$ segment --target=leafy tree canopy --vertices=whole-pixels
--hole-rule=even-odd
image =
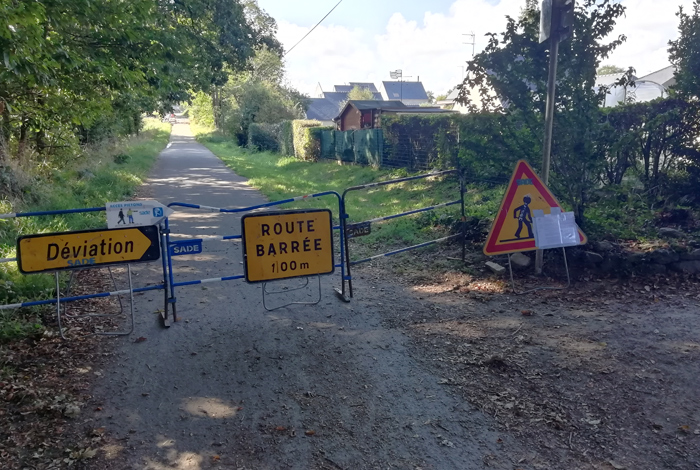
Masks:
[[[229,70],[243,70],[252,64],[248,60],[260,46],[281,53],[281,44],[275,39],[276,23],[252,0],[81,0],[65,1],[48,0],[39,2],[0,1],[0,100],[2,111],[2,136],[6,142],[25,142],[29,135],[36,136],[36,149],[40,151],[47,145],[44,139],[52,135],[71,136],[76,128],[81,134],[104,116],[116,112],[121,118],[132,120],[142,112],[158,108],[162,111],[169,110],[174,103],[187,99],[191,91],[206,90],[226,82]]]
[[[696,100],[700,100],[700,0],[695,0],[692,9],[691,13],[686,13],[681,6],[677,14],[679,21],[679,35],[678,39],[669,43],[670,62],[677,68],[675,75],[677,82],[674,88],[676,93],[686,98]]]
[[[596,74],[601,75],[612,74],[623,73],[627,70],[623,68],[615,65],[604,65],[600,67],[599,67]]]
[[[360,88],[359,86],[355,85],[348,94],[347,97],[348,100],[374,100],[374,94],[367,88]]]
[[[606,0],[585,0],[577,2],[572,37],[560,44],[557,85],[555,125],[552,153],[553,187],[582,217],[587,188],[591,188],[600,174],[598,151],[594,144],[599,108],[606,90],[595,88],[596,73],[601,61],[607,58],[615,48],[625,40],[624,36],[607,40],[615,25],[615,20],[624,13],[624,5]],[[539,44],[539,10],[531,2],[518,19],[508,18],[505,32],[487,34],[488,43],[485,49],[468,62],[466,78],[460,86],[459,100],[470,107],[472,111],[494,111],[509,116],[509,128],[504,129],[505,134],[520,135],[519,141],[529,155],[528,160],[535,165],[540,163],[547,87],[548,55],[547,43]]]

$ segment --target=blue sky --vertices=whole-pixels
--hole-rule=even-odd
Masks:
[[[389,80],[389,71],[401,68],[410,81],[419,78],[428,90],[441,94],[462,81],[464,63],[471,57],[472,46],[463,44],[472,40],[464,35],[473,31],[476,35],[476,52],[485,46],[484,33],[503,31],[506,15],[517,16],[526,0],[343,0],[328,18],[285,58],[288,80],[291,85],[311,96],[319,83],[325,91],[334,85],[355,81],[370,81],[379,85],[382,80]],[[693,0],[617,0],[627,7],[626,16],[619,21],[615,34],[625,34],[629,39],[606,62],[624,67],[635,66],[639,76],[668,66],[667,42],[677,36],[677,19],[675,15],[679,5],[689,8]],[[259,5],[278,21],[278,38],[288,50],[335,5],[338,0],[258,0]]]

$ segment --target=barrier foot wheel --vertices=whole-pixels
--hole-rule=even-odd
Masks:
[[[166,313],[162,312],[159,316],[163,327],[168,328],[171,326],[171,322]]]
[[[350,298],[343,294],[343,293],[340,289],[336,288],[334,288],[334,290],[337,296],[344,302],[348,303],[350,302]]]

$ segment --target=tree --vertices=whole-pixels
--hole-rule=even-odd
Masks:
[[[278,123],[285,120],[302,118],[309,102],[307,97],[290,86],[284,83],[284,66],[280,52],[262,44],[257,50],[254,56],[250,58],[244,71],[230,71],[225,84],[212,90],[211,105],[204,104],[204,94],[200,93],[192,103],[192,116],[195,121],[208,125],[214,124],[216,128],[237,139],[240,145],[246,145],[250,125],[254,123]]]
[[[361,88],[356,85],[348,92],[347,99],[350,100],[374,100],[374,93],[367,88]]]
[[[603,75],[612,74],[623,73],[627,70],[623,68],[615,65],[611,65],[607,64],[609,65],[604,65],[598,68],[597,73],[599,75]]]
[[[700,100],[700,33],[700,0],[695,0],[690,14],[685,13],[681,6],[677,14],[679,21],[679,36],[677,40],[669,42],[670,63],[676,67],[675,77],[677,82],[674,88],[675,93],[682,97],[696,101]]]
[[[101,0],[76,0],[68,2],[53,1],[33,2],[0,2],[0,48],[3,52],[0,68],[1,129],[6,151],[0,151],[0,161],[11,153],[21,154],[30,148],[39,153],[47,153],[101,136],[137,131],[141,113],[157,109],[165,113],[176,102],[188,99],[191,92],[224,85],[230,70],[238,71],[250,65],[248,60],[261,45],[281,52],[281,45],[274,37],[275,23],[257,7],[255,0],[181,0],[169,1],[137,0],[123,1]]]
[[[553,174],[550,180],[555,190],[572,206],[582,224],[587,193],[599,181],[605,156],[600,149],[593,144],[600,129],[598,125],[600,114],[599,106],[605,94],[605,89],[595,89],[597,67],[625,38],[621,36],[606,42],[606,38],[613,30],[616,19],[625,12],[622,5],[604,0],[583,0],[576,9],[572,37],[561,44],[560,49],[552,159]],[[508,128],[498,131],[514,135],[526,128],[528,135],[543,136],[548,60],[546,44],[539,44],[539,12],[532,2],[518,19],[508,18],[506,31],[500,34],[490,33],[487,47],[468,62],[466,78],[460,86],[459,101],[470,107],[472,112],[489,111],[504,114],[508,119],[503,121]],[[541,162],[541,144],[535,144],[528,150],[530,163],[537,164]],[[478,93],[481,102],[473,102],[471,96],[472,89]]]

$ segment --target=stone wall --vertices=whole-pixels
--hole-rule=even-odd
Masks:
[[[700,273],[700,248],[665,248],[657,249],[647,252],[639,252],[623,250],[618,246],[609,242],[597,242],[591,246],[576,249],[575,259],[582,261],[586,267],[595,269],[605,273],[628,273],[633,272],[637,274],[661,274],[667,272],[673,272],[693,274]]]

